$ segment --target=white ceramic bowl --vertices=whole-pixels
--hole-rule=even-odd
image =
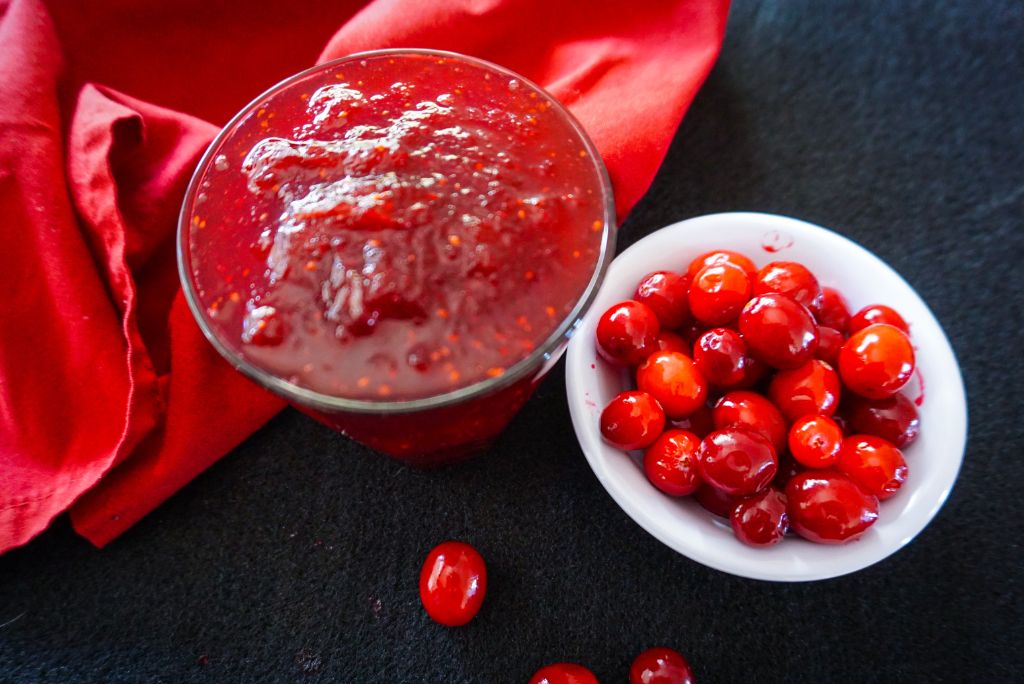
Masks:
[[[964,454],[967,424],[965,391],[956,359],[947,337],[926,304],[900,275],[864,248],[832,231],[796,219],[757,213],[725,213],[689,219],[656,231],[619,255],[611,265],[600,293],[570,343],[567,358],[567,393],[574,427],[582,449],[599,481],[628,515],[666,545],[702,564],[735,575],[772,581],[804,581],[825,579],[853,572],[884,559],[914,538],[938,511],[952,488]],[[768,549],[748,547],[735,539],[727,522],[708,513],[690,497],[677,499],[664,495],[647,482],[640,463],[641,452],[627,454],[603,442],[599,428],[599,413],[614,395],[626,388],[627,375],[598,358],[594,340],[596,322],[613,303],[630,298],[643,275],[656,270],[684,271],[688,263],[699,254],[721,247],[746,254],[759,266],[774,260],[793,260],[807,265],[823,284],[842,290],[853,311],[872,303],[885,303],[900,312],[910,325],[919,372],[904,392],[914,399],[924,396],[919,409],[922,433],[904,452],[910,476],[896,497],[881,503],[879,519],[860,539],[844,545],[818,545],[793,536]],[[920,381],[922,376],[928,387],[925,394]]]

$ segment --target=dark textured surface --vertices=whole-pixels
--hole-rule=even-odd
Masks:
[[[575,660],[590,665],[604,682],[625,682],[629,661],[641,649],[664,642],[689,655],[700,682],[1021,681],[1024,668],[1021,594],[1024,449],[1020,412],[1024,238],[1024,11],[1019,3],[829,2],[787,0],[773,3],[736,2],[722,59],[688,115],[653,189],[622,230],[621,247],[676,219],[717,211],[751,208],[796,216],[843,231],[891,263],[920,291],[947,329],[963,368],[971,405],[970,443],[958,484],[943,511],[912,545],[880,564],[848,577],[806,585],[778,585],[738,579],[704,568],[667,549],[631,522],[600,487],[573,441],[560,366],[488,456],[452,469],[420,473],[374,455],[289,410],[109,548],[99,552],[71,533],[64,519],[29,546],[0,557],[0,680],[23,682],[341,681],[524,682],[535,668],[554,660]],[[466,628],[449,630],[430,623],[417,602],[416,583],[420,561],[432,545],[449,537],[476,544],[490,564],[491,590],[480,616]]]

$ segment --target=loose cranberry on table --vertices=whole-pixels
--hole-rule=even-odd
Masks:
[[[746,496],[757,492],[769,485],[777,471],[778,463],[775,451],[768,439],[759,433],[746,428],[730,427],[710,433],[701,443],[698,457],[701,480],[733,496]]]
[[[691,347],[684,338],[677,334],[670,331],[662,330],[657,338],[655,351],[672,352],[679,352],[688,355],[691,353]]]
[[[851,334],[872,324],[886,324],[894,326],[909,335],[910,331],[909,326],[900,314],[890,307],[879,304],[872,304],[861,309],[851,317],[847,330]]]
[[[691,281],[688,299],[690,311],[694,318],[709,325],[722,325],[734,320],[739,314],[750,297],[751,291],[751,280],[742,268],[729,262],[725,262],[703,267]]]
[[[843,412],[847,419],[853,432],[872,435],[883,438],[899,448],[909,445],[919,435],[920,425],[918,412],[913,402],[903,394],[897,393],[887,398],[874,400],[864,398],[853,395],[843,398]]]
[[[487,575],[484,559],[471,545],[461,542],[449,541],[438,545],[428,554],[420,574],[419,589],[421,600],[429,616],[436,622],[451,627],[465,625],[477,614],[483,602],[487,587]]]
[[[799,263],[778,261],[770,263],[759,270],[753,285],[753,294],[758,295],[775,293],[787,295],[812,312],[816,311],[820,308],[822,301],[822,291],[816,278],[808,269]]]
[[[644,471],[648,479],[656,488],[671,496],[684,496],[694,493],[700,484],[697,457],[701,442],[700,438],[692,432],[678,429],[668,429],[645,451],[643,462]]]
[[[689,286],[689,278],[666,271],[658,271],[645,276],[638,285],[634,299],[649,306],[655,312],[663,329],[676,329],[687,323],[690,317],[687,298]]]
[[[831,327],[818,325],[818,347],[815,353],[815,357],[829,363],[833,368],[837,367],[839,353],[846,339],[844,335],[836,329]]]
[[[841,333],[847,331],[851,316],[848,304],[844,296],[835,288],[823,287],[821,304],[815,315],[819,327],[829,327]]]
[[[739,318],[739,329],[751,354],[772,366],[780,369],[797,367],[814,356],[817,346],[817,330],[813,317],[805,307],[786,295],[772,293],[753,297],[744,307]]]
[[[788,420],[792,421],[805,415],[816,414],[831,416],[838,408],[840,397],[840,383],[839,376],[830,365],[820,360],[814,359],[794,369],[782,370],[775,375],[769,387],[769,397]]]
[[[854,540],[868,530],[878,518],[878,499],[865,492],[846,475],[830,470],[809,470],[797,475],[787,484],[785,491],[791,528],[801,536],[813,542],[828,544],[838,544]]]
[[[866,492],[875,496],[881,501],[889,498],[896,494],[908,477],[908,468],[900,450],[884,439],[868,435],[854,435],[843,440],[837,467]]]
[[[750,391],[738,390],[727,393],[719,399],[712,412],[713,421],[716,429],[739,426],[748,428],[768,438],[776,452],[780,453],[785,449],[788,430],[785,418],[773,403],[760,394]]]
[[[871,399],[880,399],[893,395],[909,381],[915,369],[915,358],[913,346],[905,333],[890,324],[874,324],[853,333],[841,349],[839,357],[839,372],[845,386],[853,392]]]
[[[648,393],[641,391],[625,391],[613,398],[603,410],[600,422],[602,435],[610,444],[624,450],[640,449],[649,446],[661,435],[665,425],[665,414],[660,404]]]
[[[843,433],[839,426],[830,418],[822,415],[807,415],[796,420],[791,426],[788,438],[790,453],[799,464],[808,468],[827,468],[835,464],[839,457],[843,441]]]
[[[689,664],[681,653],[666,647],[654,647],[639,654],[632,663],[629,676],[629,684],[693,684],[693,676]]]
[[[629,366],[635,366],[641,363],[655,350],[658,336],[661,331],[661,326],[656,314],[648,305],[631,300],[612,305],[599,319],[596,331],[597,349],[601,356],[613,364]]]
[[[699,487],[694,496],[698,503],[706,510],[719,517],[725,518],[729,518],[740,498],[734,496],[706,483],[702,483]]]
[[[731,526],[736,537],[745,544],[764,547],[774,545],[783,539],[789,527],[786,496],[778,490],[770,487],[760,493],[740,499],[730,517]]]
[[[687,273],[691,281],[703,267],[725,263],[729,263],[738,266],[746,272],[751,281],[756,277],[757,269],[754,263],[746,256],[732,250],[714,250],[700,255],[690,262]]]
[[[723,388],[729,388],[743,381],[746,375],[745,371],[749,360],[745,343],[739,333],[727,328],[714,328],[703,333],[697,340],[693,348],[693,359],[698,369],[710,384]]]
[[[673,419],[670,421],[672,428],[687,430],[693,433],[702,439],[715,429],[713,416],[711,408],[706,405],[703,405],[686,417]]]
[[[704,404],[708,389],[706,380],[689,357],[679,352],[656,352],[648,357],[637,370],[637,385],[640,390],[648,393],[659,402],[667,416],[671,418],[684,417],[695,411]]]
[[[537,671],[529,680],[529,684],[598,684],[598,680],[592,671],[580,665],[572,663],[555,663],[544,667]]]

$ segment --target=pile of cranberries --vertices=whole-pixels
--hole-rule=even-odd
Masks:
[[[878,502],[896,494],[909,474],[901,449],[917,437],[920,422],[914,403],[899,392],[915,372],[915,356],[907,323],[895,310],[876,303],[851,315],[841,292],[821,285],[815,275],[798,262],[775,261],[757,269],[748,256],[721,249],[695,258],[683,274],[657,270],[640,280],[633,299],[616,304],[603,313],[596,330],[598,352],[607,362],[631,369],[637,386],[614,397],[603,410],[600,422],[605,441],[624,450],[644,450],[643,469],[650,482],[663,493],[676,497],[691,495],[708,511],[729,519],[737,539],[757,547],[778,543],[790,529],[811,542],[837,544],[860,537],[878,518]]]

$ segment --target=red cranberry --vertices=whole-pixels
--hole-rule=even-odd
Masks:
[[[823,287],[822,292],[822,301],[821,305],[816,313],[816,317],[819,327],[829,327],[841,333],[847,330],[850,319],[850,315],[848,303],[839,291],[830,287]]]
[[[697,460],[697,454],[702,440],[693,433],[685,430],[668,429],[645,451],[643,463],[645,473],[649,481],[661,491],[671,496],[685,496],[695,492],[700,483]]]
[[[898,393],[884,399],[871,400],[852,395],[848,399],[844,398],[843,410],[849,422],[852,431],[881,437],[901,449],[910,443],[919,435],[920,423],[917,410],[913,402],[904,395]]]
[[[788,420],[792,421],[804,415],[815,414],[830,416],[836,412],[840,397],[840,382],[838,374],[827,363],[815,359],[793,369],[779,371],[772,380],[769,389],[770,398]]]
[[[791,427],[788,439],[790,452],[798,463],[809,468],[826,468],[832,466],[838,460],[843,440],[843,434],[840,428],[831,418],[820,415],[806,415],[796,420]]]
[[[679,333],[688,343],[690,352],[693,346],[703,333],[710,329],[707,325],[699,321],[694,320],[689,324],[680,329]]]
[[[670,329],[678,328],[687,323],[690,317],[687,299],[690,279],[667,271],[658,271],[645,276],[639,283],[633,299],[649,306],[655,313],[663,329]]]
[[[853,540],[863,534],[878,518],[878,503],[877,498],[866,493],[844,474],[828,470],[808,470],[797,475],[788,484],[785,490],[791,527],[801,536],[813,542],[829,544],[837,544]]]
[[[893,496],[907,479],[908,469],[902,454],[899,449],[883,439],[868,435],[854,435],[843,441],[837,467],[866,492],[875,496],[880,500],[885,500]]]
[[[747,428],[757,432],[768,438],[776,452],[780,453],[785,449],[788,429],[785,419],[776,406],[762,395],[748,391],[734,391],[728,393],[719,399],[712,413],[716,429],[738,426]]]
[[[702,483],[697,490],[694,497],[703,508],[716,516],[728,519],[738,502],[738,498],[706,483]]]
[[[529,680],[529,684],[598,684],[597,678],[588,668],[572,663],[556,663],[544,667],[537,671]]]
[[[782,490],[790,479],[805,469],[802,465],[795,460],[790,454],[780,454],[778,470],[772,484]]]
[[[779,490],[769,488],[757,494],[741,499],[731,514],[730,520],[735,536],[746,545],[765,547],[775,544],[782,540],[789,528],[786,497]]]
[[[775,451],[767,438],[757,432],[742,427],[731,427],[713,432],[702,441],[699,453],[699,470],[701,478],[713,486],[735,496],[746,496],[761,490],[769,484],[777,471],[778,462]]]
[[[737,252],[729,250],[715,250],[701,255],[691,261],[688,267],[688,275],[691,280],[695,277],[700,270],[708,266],[724,263],[730,263],[739,267],[745,271],[752,282],[756,276],[757,269],[753,262],[747,257]]]
[[[753,297],[743,309],[739,319],[739,329],[751,353],[768,364],[777,368],[794,368],[812,358],[817,346],[817,331],[813,318],[807,309],[788,296],[780,294],[766,294]]]
[[[599,320],[596,331],[597,349],[601,356],[613,364],[631,366],[635,366],[643,362],[656,348],[656,343],[661,327],[655,312],[645,304],[631,300],[618,303],[607,310]]]
[[[714,328],[703,333],[698,339],[693,348],[693,359],[698,369],[711,384],[720,387],[731,387],[745,380],[747,362],[749,358],[746,353],[746,346],[740,334],[727,328]]]
[[[815,357],[829,363],[833,368],[837,368],[839,352],[844,343],[846,338],[837,329],[825,326],[818,326],[818,347],[815,353]]]
[[[691,669],[683,655],[672,649],[664,647],[654,647],[639,654],[632,663],[629,676],[629,684],[693,684],[693,677]]]
[[[909,335],[910,331],[909,326],[899,313],[887,306],[879,304],[874,304],[865,307],[858,311],[850,320],[847,330],[850,334],[874,324],[886,324],[894,326]]]
[[[692,315],[698,320],[710,325],[723,325],[735,319],[751,295],[751,284],[749,278],[742,268],[731,263],[724,262],[705,267],[699,271],[690,284],[688,301]]]
[[[911,379],[915,366],[914,348],[906,334],[896,327],[885,324],[874,324],[853,333],[841,349],[839,357],[839,371],[844,384],[852,391],[862,396],[873,399],[881,399],[893,395]]]
[[[822,301],[822,291],[816,278],[808,269],[799,263],[779,261],[770,263],[759,270],[753,285],[753,294],[758,295],[773,293],[783,294],[788,296],[811,311],[816,311],[820,308]]]
[[[637,369],[637,385],[639,389],[652,395],[662,406],[667,416],[674,418],[687,416],[704,404],[707,393],[707,382],[689,357],[679,352],[655,352]]]
[[[440,624],[453,627],[466,624],[478,613],[485,596],[487,585],[487,576],[485,563],[481,555],[470,545],[454,540],[437,545],[428,555],[421,571],[419,586],[421,601],[429,616]]]
[[[600,421],[602,435],[607,442],[623,450],[633,450],[647,447],[655,441],[663,431],[665,423],[665,414],[659,403],[648,393],[641,391],[625,391],[613,398],[603,410]]]
[[[743,377],[738,383],[727,389],[733,389],[737,390],[744,389],[750,389],[767,377],[771,369],[767,364],[752,356],[747,356],[744,367]]]
[[[712,412],[708,406],[704,405],[686,417],[674,419],[670,421],[673,428],[686,430],[693,433],[702,439],[715,429]]]
[[[672,332],[663,330],[658,336],[655,351],[670,352],[677,352],[689,355],[691,352],[691,347],[684,338],[677,334]]]

